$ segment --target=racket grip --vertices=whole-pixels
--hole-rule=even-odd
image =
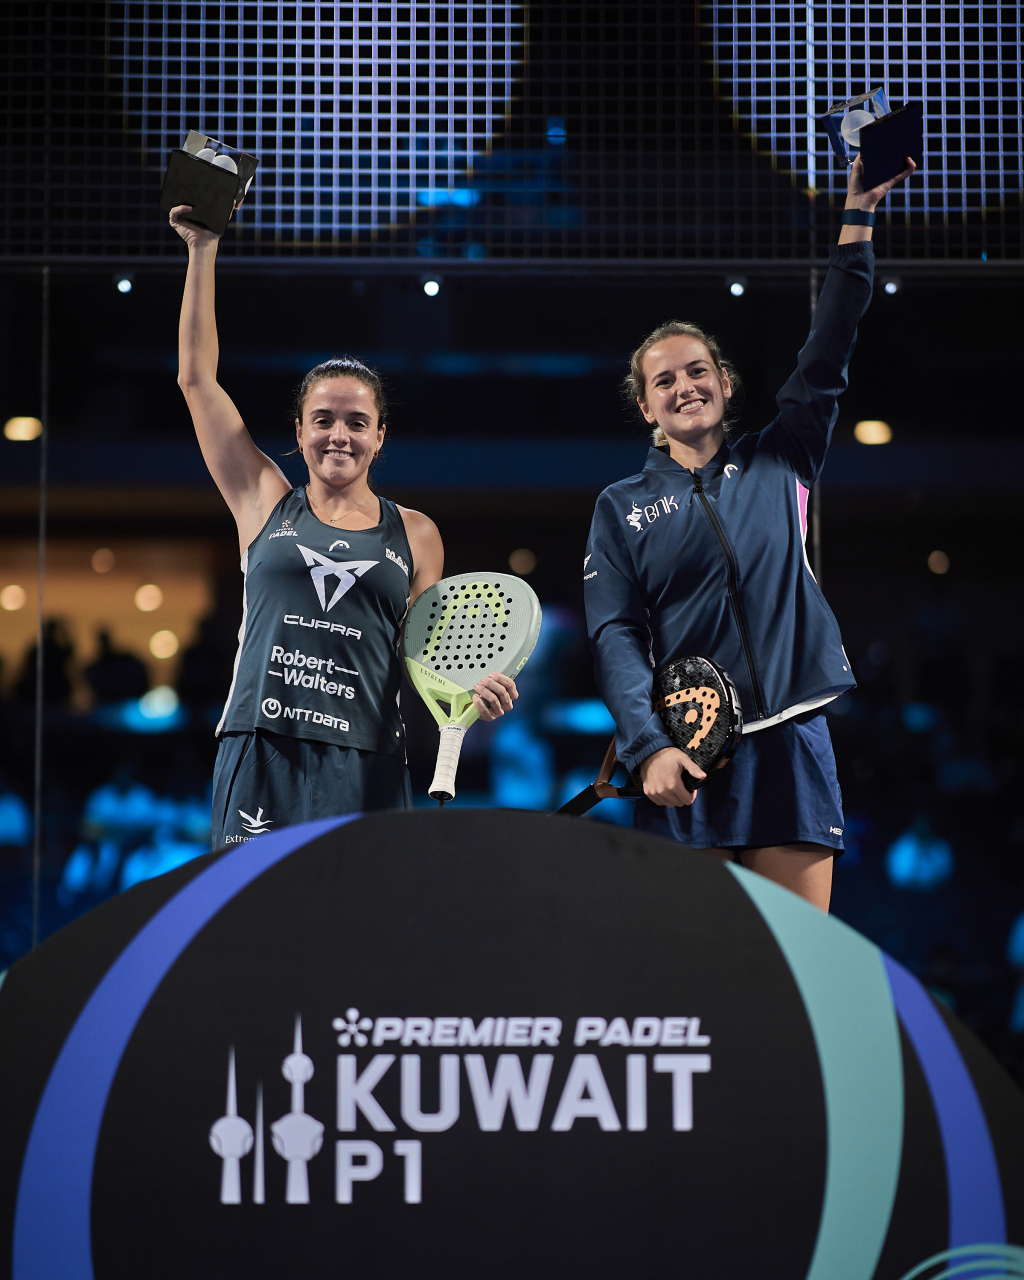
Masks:
[[[447,802],[455,797],[455,778],[464,737],[468,726],[452,724],[440,728],[440,739],[434,778],[428,792],[431,798]]]

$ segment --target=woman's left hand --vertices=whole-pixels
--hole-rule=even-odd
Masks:
[[[519,696],[515,681],[511,678],[496,671],[474,683],[473,703],[483,721],[492,721],[512,710],[514,701]]]
[[[907,166],[902,172],[885,182],[865,192],[863,184],[863,159],[859,153],[851,167],[845,208],[850,209],[858,209],[870,212],[882,201],[895,186],[909,178],[915,171],[917,166],[909,156],[905,158]]]

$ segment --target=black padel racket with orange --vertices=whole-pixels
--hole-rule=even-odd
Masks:
[[[728,673],[711,659],[700,656],[689,656],[667,665],[656,673],[654,708],[659,714],[674,745],[685,753],[707,774],[728,764],[735,753],[742,732],[743,720],[739,695]],[[596,780],[556,812],[568,816],[580,816],[604,798],[640,798],[644,789],[638,777],[631,775],[623,787],[612,785],[610,781],[616,767],[615,742],[613,738]],[[689,790],[697,790],[703,783],[684,774],[682,779]]]

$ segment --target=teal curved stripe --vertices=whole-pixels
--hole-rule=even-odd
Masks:
[[[732,864],[728,865],[771,929],[792,971],[808,1015],[821,1066],[828,1137],[825,1188],[818,1235],[806,1280],[871,1280],[888,1231],[901,1162],[903,1129],[903,1076],[898,1024],[880,951],[854,931],[761,876]]]
[[[954,1277],[961,1277],[965,1280],[1007,1280],[1024,1277],[1024,1248],[1003,1244],[984,1244],[980,1243],[944,1251],[917,1265],[903,1276],[901,1280],[950,1280]],[[937,1271],[933,1269],[951,1261],[956,1264]],[[932,1273],[925,1277],[926,1272]]]

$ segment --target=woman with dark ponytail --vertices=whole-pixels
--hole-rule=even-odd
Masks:
[[[408,807],[411,803],[404,730],[397,704],[401,681],[400,630],[410,602],[442,577],[444,552],[437,526],[424,514],[400,507],[370,490],[367,471],[384,443],[387,411],[384,387],[377,373],[351,356],[330,360],[309,371],[298,390],[294,407],[296,442],[310,473],[308,485],[293,488],[278,466],[255,445],[232,400],[217,381],[218,347],[214,300],[214,269],[219,237],[187,219],[189,205],[173,209],[169,221],[188,247],[189,259],[179,329],[179,383],[188,404],[204,459],[237,524],[245,581],[244,607],[232,685],[217,732],[221,739],[214,776],[212,835],[214,849],[296,822],[356,811]],[[475,683],[474,703],[483,720],[493,720],[511,709],[518,690],[510,677],[494,673]]]
[[[617,758],[642,780],[645,796],[635,806],[635,825],[728,860],[734,858],[828,911],[833,859],[843,850],[841,796],[823,707],[855,684],[833,616],[811,572],[804,550],[807,494],[823,467],[861,318],[872,295],[874,209],[894,185],[913,173],[913,163],[897,178],[865,192],[860,158],[852,168],[840,242],[829,249],[829,266],[809,338],[798,356],[797,369],[776,398],[780,413],[760,432],[735,436],[727,428],[738,380],[715,341],[697,326],[673,321],[657,328],[633,354],[626,390],[654,435],[645,470],[604,490],[595,509],[584,574],[588,623],[599,687],[616,723]],[[741,695],[745,731],[732,762],[693,791],[685,783],[706,775],[669,737],[652,704],[653,670],[690,655],[710,657],[729,672]]]

